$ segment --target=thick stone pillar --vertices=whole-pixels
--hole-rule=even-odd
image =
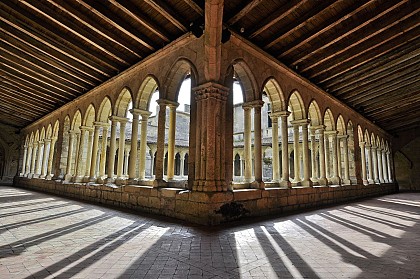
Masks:
[[[301,180],[300,175],[300,161],[299,138],[299,129],[300,125],[292,122],[293,128],[293,135],[294,143],[293,141],[294,151],[294,175],[293,184],[296,185],[300,185]]]
[[[158,120],[157,143],[156,159],[155,168],[155,177],[154,186],[158,187],[167,185],[163,182],[164,171],[163,166],[164,168],[165,135],[166,111],[167,101],[160,99],[156,102],[159,104]]]
[[[366,144],[365,146],[367,150],[368,156],[367,155],[368,167],[368,182],[369,184],[373,184],[374,182],[373,177],[374,179],[373,174],[372,157],[372,153],[371,146],[370,144]]]
[[[139,119],[139,116],[141,111],[137,109],[131,109],[130,112],[133,116],[131,138],[131,144],[129,162],[128,169],[128,173],[129,183],[134,183],[134,179],[136,178],[136,165],[138,158],[137,150],[138,142]],[[142,160],[142,158],[139,159]]]
[[[173,180],[174,176],[174,172],[175,152],[175,138],[176,116],[176,108],[177,108],[179,104],[169,104],[169,121],[168,142],[168,165],[167,176],[167,180]]]
[[[338,171],[338,156],[337,137],[337,131],[331,131],[329,134],[329,139],[331,143],[332,151],[333,172],[331,179],[332,184],[336,185],[340,185],[340,179]]]
[[[387,170],[387,166],[386,151],[384,147],[382,150],[382,155],[381,153],[382,158],[382,162],[383,174],[384,183],[388,183],[389,181]]]
[[[124,179],[123,174],[124,159],[125,143],[125,130],[128,119],[126,118],[117,118],[120,123],[120,127],[119,144],[118,154],[117,167],[117,179],[121,180]]]
[[[349,161],[348,142],[348,135],[343,135],[345,136],[341,136],[341,137],[343,144],[343,153],[344,169],[344,173],[343,184],[347,184],[347,185],[351,184],[349,166]]]
[[[99,138],[99,133],[101,128],[101,124],[97,122],[94,122],[94,129],[93,142],[91,162],[89,176],[89,181],[94,182],[96,181],[96,169],[98,161],[98,156]]]
[[[65,181],[70,181],[72,177],[73,173],[72,172],[72,168],[74,148],[74,142],[76,135],[75,131],[71,130],[73,131],[69,131],[69,143],[67,161],[66,172],[65,177]]]
[[[378,167],[377,147],[372,145],[371,148],[372,157],[373,169],[373,175],[374,183],[379,184]]]
[[[366,167],[367,166],[366,161],[366,157],[365,142],[359,142],[359,144],[361,152],[361,162],[362,180],[364,185],[365,183],[365,185],[369,183],[367,178]]]
[[[254,170],[255,182],[254,188],[264,188],[264,184],[262,178],[262,142],[261,119],[261,107],[265,104],[261,101],[257,101],[252,104],[254,108],[254,162],[255,172]]]
[[[311,175],[312,173],[311,179],[313,183],[318,182],[317,172],[316,165],[317,167],[316,152],[316,129],[313,127],[311,127],[310,130],[310,134],[311,150],[310,148],[311,154]]]
[[[383,169],[382,154],[382,148],[378,147],[376,151],[377,155],[378,167],[378,175],[379,181],[380,183],[384,183]]]
[[[110,145],[108,157],[107,176],[107,182],[110,183],[114,182],[114,167],[115,163],[116,145],[116,129],[118,120],[117,120],[116,116],[112,116],[110,117],[111,123],[111,128]]]
[[[108,133],[109,128],[109,124],[107,122],[106,125],[102,125],[103,129],[102,130],[101,152],[100,157],[100,161],[99,174],[101,182],[103,182],[106,178],[107,176],[105,172],[106,170],[107,149]]]
[[[147,127],[148,119],[151,113],[147,111],[143,111],[141,114],[142,118],[141,125],[141,137],[140,141],[139,168],[139,177],[140,181],[145,179],[146,159],[147,139]],[[153,164],[153,158],[154,154],[152,154],[152,166]],[[152,168],[152,173],[153,171],[153,166]]]
[[[47,174],[46,178],[47,180],[51,180],[52,179],[54,175],[52,171],[52,166],[54,157],[55,149],[55,145],[57,141],[57,138],[52,136],[49,150],[48,161],[47,170]]]
[[[84,126],[80,127],[81,132],[80,137],[79,144],[76,161],[76,173],[74,181],[77,182],[82,182],[84,177],[85,172],[84,168],[86,164],[83,164],[83,156],[86,145],[86,141],[88,132],[88,127]]]
[[[271,116],[272,130],[272,164],[273,170],[272,168],[273,174],[273,182],[279,182],[280,180],[280,172],[279,167],[280,163],[279,159],[279,147],[278,126],[278,114],[274,113],[271,113],[270,118]]]
[[[35,177],[39,178],[41,174],[41,169],[43,161],[44,145],[44,141],[40,141],[38,142],[37,157],[35,173],[34,177]]]
[[[44,140],[43,159],[41,165],[41,173],[40,178],[45,178],[47,174],[47,168],[49,152],[49,149],[51,145],[51,139],[44,139]]]
[[[195,147],[201,151],[196,158],[196,165],[200,163],[200,172],[196,175],[193,190],[202,191],[227,191],[231,181],[226,181],[226,170],[230,170],[231,166],[226,163],[231,161],[231,155],[226,159],[226,144],[224,136],[226,132],[226,103],[229,89],[219,84],[210,82],[201,85],[193,89],[196,95],[198,120],[202,121],[197,123],[196,132],[197,143],[200,143]]]
[[[318,142],[319,148],[319,164],[320,172],[319,185],[328,185],[328,181],[326,177],[326,161],[325,144],[325,128],[324,126],[320,126],[317,130],[317,131],[319,135],[319,144]]]
[[[22,169],[20,175],[20,176],[24,176],[26,171],[26,164],[27,156],[28,148],[28,144],[27,146],[25,143],[24,148],[22,163]]]
[[[282,150],[282,178],[280,184],[281,186],[290,188],[291,186],[290,180],[289,165],[288,141],[288,126],[287,119],[290,113],[291,112],[285,111],[283,111],[279,113],[279,114],[281,121],[281,128]]]
[[[244,114],[244,148],[245,170],[245,174],[244,181],[247,182],[251,182],[252,180],[252,165],[251,144],[251,111],[252,107],[244,104],[243,106]]]

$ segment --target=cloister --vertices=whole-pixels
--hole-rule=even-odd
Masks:
[[[222,46],[226,58],[222,60],[220,82],[206,82],[206,74],[201,66],[204,62],[203,57],[194,54],[201,51],[202,39],[187,34],[169,47],[122,73],[114,79],[105,83],[25,128],[22,152],[22,169],[19,175],[20,183],[38,185],[50,180],[56,192],[63,186],[65,192],[84,191],[106,191],[106,187],[121,191],[118,201],[122,206],[135,207],[202,222],[215,222],[214,212],[224,204],[235,201],[234,195],[242,195],[244,200],[263,199],[262,193],[271,193],[291,190],[311,188],[314,194],[324,187],[360,187],[370,185],[380,191],[386,190],[382,185],[393,184],[391,148],[388,134],[341,103],[254,48],[233,34],[228,44]],[[177,112],[179,88],[187,77],[191,78],[188,144],[183,153],[176,152],[175,142],[180,131],[177,127]],[[176,210],[178,201],[185,200],[194,203],[194,194],[205,193],[210,200],[216,192],[225,197],[210,203],[210,208],[200,210],[194,218]],[[243,147],[234,147],[234,128],[233,82],[239,82],[244,100],[238,113],[242,115]],[[149,125],[151,96],[158,91],[159,96],[156,129]],[[141,204],[140,199],[123,205],[122,197],[127,191],[147,196],[147,204]],[[152,190],[172,198],[167,210],[161,197],[152,205]],[[267,157],[272,177],[263,180],[263,167],[267,169]],[[278,209],[297,204],[282,203],[276,198]],[[148,143],[148,137],[156,138],[155,151]],[[175,172],[179,177],[181,166],[189,175],[175,179]],[[146,163],[146,157],[152,157],[153,166]],[[272,139],[269,143],[262,143],[264,138]],[[263,208],[268,209],[267,204],[257,204]],[[269,137],[261,135],[264,128]],[[269,117],[271,128],[266,125]],[[184,157],[188,154],[187,166]],[[270,107],[270,112],[262,107]]]

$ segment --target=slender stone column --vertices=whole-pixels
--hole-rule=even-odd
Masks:
[[[82,182],[85,172],[84,170],[85,164],[83,164],[83,156],[86,145],[86,140],[88,132],[88,127],[82,126],[81,128],[80,126],[81,133],[80,138],[78,151],[76,160],[76,169],[75,182]]]
[[[183,153],[182,153],[180,155],[180,175],[181,177],[184,176],[184,165],[185,161],[184,163],[185,154]]]
[[[119,145],[118,153],[117,170],[117,179],[123,179],[123,170],[124,160],[125,140],[125,130],[128,119],[124,118],[119,118],[118,121],[120,122],[120,126]]]
[[[387,170],[387,166],[386,151],[384,147],[382,150],[382,161],[383,175],[384,183],[388,183],[389,181]]]
[[[69,144],[67,160],[66,173],[65,177],[65,181],[70,181],[72,177],[73,174],[72,171],[73,155],[74,151],[74,142],[76,135],[75,131],[71,130],[73,131],[69,131]]]
[[[108,135],[109,125],[107,122],[107,124],[103,126],[102,133],[101,149],[100,160],[100,168],[99,175],[102,181],[107,177],[105,172],[106,168],[107,150],[107,145]]]
[[[320,126],[317,130],[317,131],[319,135],[319,154],[320,176],[319,181],[318,181],[320,185],[328,185],[328,181],[326,177],[326,155],[324,147],[325,147],[325,136],[324,138],[325,130],[325,126]]]
[[[338,172],[337,175],[339,178],[341,183],[342,176],[343,178],[342,167],[342,160],[341,156],[342,152],[341,145],[341,136],[336,135],[338,136],[336,137],[337,151],[337,168]]]
[[[90,171],[92,158],[92,154],[94,130],[93,127],[87,127],[88,132],[87,133],[87,147],[86,162],[84,178],[84,181],[87,182],[89,181]]]
[[[26,165],[27,155],[28,149],[28,145],[25,144],[24,147],[24,151],[22,163],[22,170],[20,174],[20,176],[24,176],[26,171]]]
[[[57,141],[57,138],[52,136],[49,150],[48,163],[47,170],[47,174],[46,178],[47,180],[51,180],[54,175],[52,172],[52,166],[54,157],[55,145]]]
[[[290,113],[290,112],[286,111],[282,111],[281,113],[280,111],[281,124],[281,128],[282,150],[282,179],[280,183],[281,186],[290,188],[291,186],[290,180],[289,165],[288,144],[288,128],[287,119]]]
[[[379,183],[384,183],[383,172],[382,155],[382,148],[378,147],[377,148],[376,153],[378,165],[378,175]]]
[[[124,161],[123,176],[128,176],[128,168],[129,162],[130,152],[129,148],[125,148],[124,151]]]
[[[361,152],[361,162],[362,178],[363,182],[365,185],[369,183],[367,178],[366,167],[366,155],[365,146],[365,142],[359,142],[359,144]]]
[[[148,119],[151,113],[147,111],[148,112],[145,111],[141,113],[142,118],[141,125],[141,132],[140,149],[139,160],[140,158],[139,167],[139,177],[140,181],[145,179],[146,159],[147,139],[147,127]],[[152,154],[152,163],[151,165],[153,166],[153,158],[154,154]],[[151,171],[153,172],[153,167]]]
[[[174,177],[174,173],[175,147],[175,138],[176,116],[176,108],[177,108],[179,104],[169,104],[169,121],[168,142],[168,162],[167,179],[171,181]]]
[[[30,177],[32,178],[34,176],[35,172],[36,165],[35,167],[36,162],[38,146],[38,142],[35,142],[34,140],[32,151],[31,165],[30,170]]]
[[[163,180],[164,172],[164,166],[165,136],[166,108],[167,104],[168,104],[166,100],[161,100],[161,99],[156,102],[159,104],[158,122],[157,141],[156,161],[155,168],[155,177],[154,186],[158,187],[160,186],[164,186],[165,184]]]
[[[111,116],[110,118],[111,122],[111,128],[110,145],[108,157],[107,175],[108,177],[107,182],[111,183],[114,182],[114,167],[115,163],[116,143],[116,128],[118,120],[117,120],[115,116]]]
[[[300,175],[300,161],[299,138],[299,124],[292,123],[293,127],[293,131],[294,135],[293,136],[294,140],[293,144],[294,148],[294,178],[293,183],[296,185],[300,185],[301,180]]]
[[[278,182],[280,181],[279,164],[279,144],[278,139],[279,141],[278,132],[278,114],[272,113],[271,112],[270,118],[271,116],[272,128],[272,156],[273,160],[272,164],[273,168],[273,182]]]
[[[51,145],[51,139],[44,139],[44,143],[43,158],[41,165],[41,174],[40,178],[45,178],[47,173],[47,167],[48,161],[49,149]]]
[[[331,142],[332,150],[333,171],[333,175],[331,179],[332,183],[335,185],[340,185],[340,178],[338,172],[338,157],[337,152],[338,154],[337,143],[337,131],[333,131],[329,134],[329,138]]]
[[[44,142],[45,141],[40,141],[38,142],[37,157],[35,173],[34,177],[40,177],[41,173],[41,169],[43,161]]]
[[[349,162],[348,143],[348,135],[343,135],[345,136],[341,136],[341,137],[343,144],[343,151],[344,159],[343,157],[344,163],[344,174],[343,183],[349,185],[347,184],[351,184],[349,168]]]
[[[33,143],[29,143],[28,146],[28,153],[27,158],[25,164],[26,162],[26,171],[25,176],[29,176],[29,175],[31,172],[31,166],[33,155]]]
[[[378,162],[377,151],[377,147],[372,145],[371,148],[372,157],[373,169],[373,173],[374,183],[379,183],[378,168]]]
[[[372,156],[371,144],[366,144],[365,146],[367,150],[368,154],[367,158],[368,164],[368,182],[369,184],[373,184],[374,183],[373,176]]]
[[[101,128],[101,124],[97,122],[94,122],[94,132],[93,139],[92,156],[90,168],[89,177],[89,181],[94,182],[96,181],[96,168],[98,159],[98,155],[99,137],[99,133]]]
[[[329,136],[327,133],[323,133],[325,134],[325,162],[326,172],[326,176],[329,180],[332,176],[332,172],[330,167],[331,163],[330,158],[331,160],[330,151],[330,141]]]
[[[264,188],[264,184],[262,178],[262,141],[261,118],[261,107],[265,104],[261,101],[256,101],[253,103],[254,111],[254,166],[254,170],[255,182],[254,188]]]
[[[244,181],[247,182],[251,182],[252,178],[252,165],[251,144],[251,111],[252,107],[251,106],[243,105],[244,115],[244,148],[245,170],[245,174]]]
[[[309,152],[308,133],[308,127],[309,121],[305,119],[303,123],[301,124],[302,126],[302,147],[303,149],[302,154],[304,170],[304,176],[302,181],[302,185],[305,186],[313,186],[313,184],[310,178],[309,156]]]
[[[136,109],[131,109],[130,112],[132,113],[133,117],[132,126],[131,141],[131,145],[129,161],[128,172],[130,183],[133,183],[135,178],[136,178],[136,164],[138,156],[137,151],[138,140],[139,118],[140,110]],[[140,161],[144,159],[140,158]]]
[[[388,176],[388,180],[391,184],[393,181],[391,169],[391,161],[390,156],[391,152],[389,151],[388,150],[386,154],[387,156],[387,164]]]
[[[316,169],[317,162],[316,159],[316,133],[315,135],[316,129],[313,127],[311,127],[310,130],[311,134],[310,132],[311,152],[311,172],[312,176],[311,178],[312,182],[317,182],[318,180]]]
[[[155,152],[157,151],[153,150],[150,150],[151,161],[150,168],[151,177],[154,177],[154,173],[153,169],[155,168]]]

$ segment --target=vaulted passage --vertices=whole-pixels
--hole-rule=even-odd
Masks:
[[[399,134],[419,127],[418,56],[418,15],[419,1],[290,1],[267,4],[263,1],[216,0],[142,1],[6,1],[0,3],[0,16],[4,37],[1,41],[0,117],[5,129],[0,134],[0,178],[16,185],[86,200],[169,216],[202,224],[214,225],[248,216],[275,214],[393,193],[398,189],[395,159],[408,161],[414,173],[417,165],[406,153],[401,153]]]

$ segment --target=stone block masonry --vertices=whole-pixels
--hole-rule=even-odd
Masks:
[[[60,180],[29,179],[24,177],[15,177],[15,185],[21,187],[102,204],[131,209],[137,211],[159,214],[195,223],[206,225],[214,225],[246,217],[278,214],[346,202],[362,198],[384,195],[397,192],[397,184],[389,183],[378,185],[352,185],[329,187],[324,186],[312,187],[248,189],[221,192],[198,192],[175,188],[154,188],[150,186],[130,185],[122,186],[82,183],[66,183]]]

